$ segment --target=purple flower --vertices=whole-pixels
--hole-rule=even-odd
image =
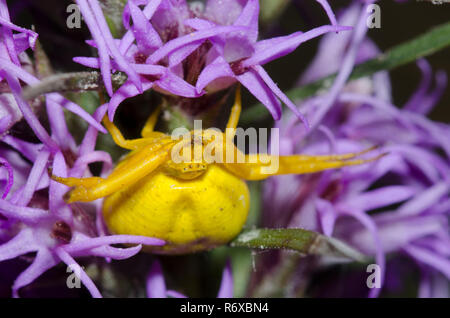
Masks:
[[[434,122],[425,117],[442,94],[446,85],[446,75],[442,72],[436,73],[436,88],[430,91],[432,75],[430,67],[425,60],[419,60],[418,64],[423,73],[422,83],[401,110],[391,104],[386,93],[390,91],[389,81],[382,82],[378,76],[387,76],[383,73],[345,85],[339,83],[337,92],[325,118],[321,109],[329,96],[330,92],[306,104],[308,116],[319,119],[306,136],[304,128],[296,124],[296,118],[288,118],[277,124],[281,131],[280,152],[284,154],[302,153],[315,154],[357,152],[375,145],[382,145],[376,152],[388,154],[377,162],[308,176],[281,176],[270,179],[265,186],[265,224],[277,227],[299,227],[319,231],[346,241],[366,254],[375,256],[376,263],[381,267],[381,278],[385,278],[385,253],[399,253],[407,255],[418,265],[423,274],[420,290],[421,297],[442,294],[431,289],[433,279],[440,275],[450,279],[450,261],[448,216],[450,212],[450,142],[447,137],[450,132],[450,125]],[[343,43],[332,42],[324,38],[320,48],[325,51],[333,50],[344,60],[362,60],[378,51],[368,40],[353,41],[343,38]],[[313,77],[317,65],[330,65],[330,70],[322,70],[323,75],[333,72],[340,62],[325,64],[326,55],[319,55],[303,77],[304,81]],[[370,296],[377,296],[381,289],[370,290]],[[343,55],[340,49],[350,42],[347,52]],[[342,17],[351,17],[354,6]],[[361,32],[356,25],[353,40]]]
[[[106,111],[105,106],[98,108],[95,119],[79,107],[56,93],[46,94],[46,110],[49,118],[51,134],[49,135],[32,110],[28,102],[23,99],[20,80],[28,84],[36,84],[40,82],[21,65],[27,60],[25,51],[29,48],[33,48],[37,37],[36,33],[18,27],[11,23],[5,0],[0,0],[0,23],[2,27],[0,31],[0,79],[8,85],[10,92],[0,95],[2,142],[10,147],[0,146],[0,178],[5,181],[1,184],[0,215],[0,261],[8,260],[32,252],[36,254],[30,266],[17,277],[12,287],[13,296],[18,297],[20,288],[29,284],[46,271],[61,262],[80,270],[76,273],[94,297],[101,297],[100,292],[84,271],[78,265],[74,258],[89,256],[99,256],[108,259],[122,259],[130,257],[139,252],[142,244],[155,245],[163,245],[163,241],[153,238],[122,235],[106,236],[101,220],[99,201],[89,207],[75,205],[69,206],[62,200],[67,187],[50,179],[47,171],[50,167],[56,175],[72,177],[80,177],[88,173],[87,164],[94,162],[104,162],[104,173],[110,169],[112,164],[110,156],[104,152],[94,150],[98,130],[105,131],[98,121]],[[81,147],[77,147],[67,127],[62,106],[77,114],[91,124]],[[42,143],[31,143],[9,135],[8,129],[23,117]],[[117,248],[109,245],[118,243],[139,245],[128,248]],[[96,217],[89,213],[89,209],[97,210]]]
[[[76,62],[92,68],[100,68],[106,88],[111,98],[108,109],[109,119],[113,119],[115,112],[120,103],[127,98],[135,96],[146,90],[153,88],[161,92],[186,97],[197,97],[201,95],[196,92],[195,88],[176,74],[176,70],[154,63],[146,62],[147,56],[163,46],[161,38],[152,25],[150,20],[162,1],[128,1],[123,14],[125,26],[128,30],[121,40],[113,39],[97,0],[88,2],[84,0],[77,1],[94,40],[87,42],[98,49],[99,58],[86,58],[82,57],[74,58]],[[115,92],[113,92],[111,80],[111,69],[124,71],[130,79]],[[142,4],[147,4],[143,10],[137,6]],[[134,21],[130,27],[130,19]]]
[[[165,298],[169,297],[176,298],[186,298],[186,296],[176,291],[172,290],[167,290],[161,266],[159,262],[155,261],[153,264],[147,277],[147,297],[152,298]],[[233,298],[233,278],[232,274],[231,265],[229,261],[228,261],[223,271],[221,283],[217,296],[217,298]]]
[[[204,94],[206,90],[212,92],[223,89],[238,81],[248,88],[268,109],[276,120],[281,117],[281,106],[279,99],[287,105],[300,119],[305,120],[297,108],[277,86],[261,66],[288,54],[304,42],[328,32],[336,32],[350,29],[338,25],[329,5],[325,0],[318,1],[324,8],[332,24],[319,27],[305,33],[297,32],[290,35],[257,42],[258,32],[259,0],[233,0],[227,1],[209,0],[204,7],[197,2],[190,7],[184,0],[163,0],[155,1],[141,0],[127,2],[123,16],[124,24],[128,31],[120,40],[114,40],[107,27],[97,1],[92,1],[90,7],[86,1],[77,1],[94,38],[93,45],[98,48],[99,58],[75,58],[76,61],[86,66],[101,69],[108,92],[112,96],[108,112],[111,120],[118,105],[125,99],[136,95],[147,89],[154,88],[159,91],[189,98],[198,97]],[[113,94],[110,75],[111,69],[125,71],[130,77],[130,81]],[[144,5],[142,11],[139,5]]]

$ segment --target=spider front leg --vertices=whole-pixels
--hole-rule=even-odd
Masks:
[[[254,154],[245,155],[232,144],[228,143],[226,147],[233,147],[235,152],[234,161],[224,163],[225,168],[242,179],[249,180],[262,180],[274,175],[293,174],[302,174],[313,173],[331,169],[341,168],[348,166],[359,165],[375,161],[387,154],[382,154],[369,159],[353,159],[356,157],[373,150],[375,147],[356,153],[349,153],[341,155],[323,155],[316,156],[304,155],[278,156]],[[236,159],[244,158],[241,163]]]
[[[88,202],[105,197],[131,184],[133,184],[150,173],[166,161],[169,155],[169,150],[172,145],[170,144],[161,145],[159,142],[136,151],[127,157],[119,164],[119,168],[115,170],[105,179],[96,177],[90,178],[63,178],[55,176],[51,176],[53,180],[74,188],[67,193],[64,198],[67,203],[78,202]]]
[[[144,127],[141,132],[142,138],[130,140],[125,139],[120,131],[109,119],[107,115],[103,118],[103,122],[105,126],[111,135],[115,143],[120,147],[131,150],[135,150],[145,146],[151,143],[155,142],[155,140],[164,138],[166,134],[159,132],[154,132],[153,130],[160,112],[160,107],[158,107],[152,114],[147,121]]]

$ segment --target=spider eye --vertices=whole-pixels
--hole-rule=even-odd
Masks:
[[[204,173],[207,169],[207,164],[203,163],[186,162],[176,163],[170,160],[164,165],[166,174],[173,176],[177,178],[187,180],[194,179],[198,177]]]

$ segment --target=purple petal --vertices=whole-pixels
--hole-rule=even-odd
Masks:
[[[184,60],[193,52],[199,48],[203,43],[205,39],[201,39],[201,40],[196,41],[187,44],[181,48],[175,51],[171,54],[169,56],[169,66],[171,67],[175,66],[179,64]]]
[[[134,256],[140,252],[142,248],[142,245],[138,245],[133,247],[127,248],[117,248],[109,246],[103,246],[83,252],[77,253],[77,255],[84,256],[92,255],[93,256],[98,256],[107,258],[111,259],[120,260],[127,259]]]
[[[26,270],[21,273],[15,281],[12,288],[14,298],[17,298],[19,289],[31,283],[41,275],[49,269],[53,267],[59,263],[52,254],[51,252],[46,249],[40,249],[36,255],[33,262]]]
[[[17,257],[28,253],[37,250],[38,248],[34,243],[31,230],[26,228],[21,230],[18,234],[8,241],[0,245],[0,262],[6,260],[12,259]]]
[[[167,290],[166,294],[168,297],[177,298],[186,298],[188,297],[183,294],[173,290]]]
[[[176,50],[181,48],[188,44],[213,37],[221,34],[225,34],[233,32],[244,32],[249,29],[242,27],[238,27],[230,26],[220,27],[204,30],[197,31],[181,37],[176,38],[168,42],[162,47],[155,52],[148,58],[147,63],[155,64],[165,57],[170,54]]]
[[[58,143],[61,148],[66,149],[70,148],[75,147],[75,142],[67,127],[63,109],[51,98],[46,98],[46,107],[51,130],[52,136]]]
[[[49,191],[49,208],[50,212],[59,217],[63,219],[67,218],[70,219],[72,215],[71,211],[65,203],[63,199],[64,195],[67,191],[68,187],[54,180],[50,180]],[[67,166],[63,154],[59,152],[55,154],[53,162],[53,174],[62,177],[67,177]]]
[[[109,102],[108,107],[108,116],[111,122],[113,121],[115,113],[117,109],[121,102],[128,98],[136,96],[140,93],[136,87],[132,82],[128,81],[120,87],[114,94]],[[150,82],[144,82],[143,87],[144,91],[149,89],[154,85]]]
[[[106,90],[111,97],[113,93],[113,89],[111,79],[111,65],[107,45],[101,32],[96,20],[91,11],[90,7],[86,1],[87,0],[77,0],[78,5],[86,23],[98,47],[98,52],[100,60],[100,67],[104,83]]]
[[[430,87],[432,78],[432,72],[431,65],[424,59],[419,59],[416,63],[420,70],[422,74],[422,78],[420,83],[418,87],[408,101],[404,104],[404,109],[412,110],[417,104],[419,104]]]
[[[121,54],[125,54],[135,39],[132,31],[128,30],[127,32],[120,41],[119,50]],[[149,20],[150,20],[157,9],[161,3],[162,0],[152,0],[154,1],[149,1],[148,3],[143,10],[143,13],[145,17]],[[125,21],[124,22],[124,26],[125,25],[129,24]]]
[[[434,253],[426,249],[417,246],[412,244],[411,244],[403,249],[414,258],[423,263],[439,271],[447,277],[447,279],[450,279],[450,262],[448,259]]]
[[[64,107],[71,112],[79,116],[84,119],[90,124],[94,126],[99,130],[103,132],[107,132],[98,122],[93,119],[91,115],[79,106],[72,102],[66,99],[61,95],[57,93],[51,93],[46,95],[48,99],[49,97],[54,102]],[[16,65],[0,57],[0,66],[6,70],[7,72],[23,81],[29,85],[36,85],[41,82],[35,77]]]
[[[73,253],[85,250],[91,249],[105,245],[116,244],[138,244],[156,246],[160,246],[166,244],[163,240],[155,238],[147,237],[143,236],[123,235],[112,235],[108,236],[91,238],[90,239],[77,242],[74,242],[64,246],[64,250],[69,253]]]
[[[208,20],[206,20],[199,18],[194,18],[192,19],[188,19],[184,21],[184,24],[196,30],[203,30],[213,28],[218,26],[214,23]]]
[[[34,51],[36,41],[38,36],[38,34],[30,30],[25,29],[17,26],[12,23],[4,18],[0,17],[0,25],[9,29],[26,34],[27,34],[29,43],[29,45]]]
[[[35,224],[40,222],[44,218],[48,217],[49,214],[48,211],[36,208],[32,208],[14,205],[9,202],[4,200],[0,200],[0,208],[1,214],[8,218],[19,220],[25,223],[30,224]]]
[[[234,79],[235,75],[229,65],[223,58],[219,56],[218,58],[208,65],[203,69],[199,76],[196,84],[196,88],[198,93],[202,92],[204,88],[214,81],[221,78],[230,78]]]
[[[165,75],[160,78],[157,82],[156,80],[156,85],[162,90],[172,94],[184,97],[193,98],[201,96],[201,94],[197,93],[196,88],[179,77],[171,72],[172,71],[167,71]]]
[[[98,130],[91,126],[92,127],[89,127],[81,144],[79,148],[79,155],[80,157],[85,155],[95,150],[96,142],[98,135]],[[94,114],[94,118],[99,121],[102,120],[108,108],[108,104],[103,104],[96,109]]]
[[[366,4],[361,9],[357,24],[353,32],[351,41],[348,49],[340,67],[340,70],[332,86],[327,94],[325,101],[321,106],[320,110],[317,112],[312,120],[312,126],[315,127],[320,124],[322,120],[335,102],[339,94],[346,83],[353,69],[359,51],[362,43],[363,43],[367,32],[367,22],[368,12],[367,7],[372,4]]]
[[[54,141],[50,137],[44,128],[39,121],[29,105],[22,97],[22,90],[20,84],[18,80],[7,73],[5,73],[5,77],[10,87],[15,99],[18,106],[27,122],[33,131],[36,135],[47,147],[53,151],[59,148]]]
[[[382,188],[365,192],[349,198],[346,204],[353,207],[358,210],[369,211],[375,209],[384,207],[407,200],[416,194],[416,190],[414,187],[404,186],[387,186]]]
[[[124,57],[120,52],[117,46],[115,41],[112,36],[109,29],[100,6],[96,0],[90,2],[91,8],[100,29],[101,33],[110,52],[115,61],[119,66],[121,70],[127,74],[129,78],[136,86],[139,92],[143,92],[142,84],[138,75],[134,70],[129,64]],[[77,0],[80,1],[86,1],[84,0]]]
[[[163,45],[162,41],[158,34],[150,23],[148,19],[144,14],[133,2],[134,1],[129,1],[128,3],[133,21],[132,30],[138,46],[139,50],[145,54],[147,54]]]
[[[153,15],[151,21],[153,27],[157,30],[159,34],[166,33],[166,39],[162,40],[167,41],[173,37],[179,36],[188,32],[185,28],[183,21],[191,17],[192,17],[186,0],[170,0],[168,1],[162,1]],[[168,33],[167,30],[171,30]]]
[[[146,287],[147,293],[147,298],[166,298],[166,287],[160,263],[158,261],[154,261],[147,277]]]
[[[246,5],[243,9],[240,15],[233,24],[239,26],[244,26],[249,27],[249,32],[247,32],[247,36],[251,42],[256,42],[258,35],[258,31],[259,9],[259,0],[248,0]]]
[[[273,81],[264,69],[260,66],[253,66],[253,68],[277,97],[281,99],[288,107],[288,108],[292,110],[297,117],[303,122],[307,130],[309,127],[308,120],[303,116],[305,115],[301,114],[297,107],[278,87]]]
[[[251,69],[250,70],[236,77],[240,83],[246,87],[261,103],[265,105],[275,120],[279,120],[281,116],[281,105],[271,90],[261,78],[255,70]]]
[[[205,16],[210,20],[222,25],[229,25],[233,24],[240,15],[247,0],[229,0],[225,1],[221,0],[208,0],[205,9]]]
[[[349,30],[352,28],[341,26],[337,27],[326,25],[314,29],[304,33],[298,32],[284,38],[285,41],[281,42],[278,46],[266,48],[255,52],[255,54],[250,58],[243,62],[243,66],[248,67],[256,65],[262,65],[267,63],[275,59],[279,58],[288,54],[295,50],[299,45],[309,40],[319,36],[328,32]]]
[[[14,183],[14,178],[13,169],[9,162],[5,159],[0,157],[0,166],[5,168],[7,172],[7,182],[2,195],[1,198],[1,199],[5,199],[8,195]]]
[[[93,151],[77,158],[70,172],[70,177],[81,177],[83,173],[87,168],[88,164],[96,162],[103,162],[103,166],[105,170],[112,168],[112,161],[111,157],[108,152],[100,151]]]
[[[35,161],[32,169],[28,177],[28,179],[21,197],[17,204],[23,206],[27,206],[31,199],[43,174],[47,174],[46,168],[50,154],[48,151],[41,151]]]
[[[385,267],[386,263],[381,238],[378,232],[376,225],[372,219],[365,213],[361,211],[355,211],[351,209],[345,212],[355,218],[364,225],[371,234],[374,240],[376,264],[380,267],[381,271],[380,275],[381,277],[381,285],[382,287],[385,275]],[[369,293],[369,297],[373,298],[378,296],[381,291],[381,288],[372,288]]]
[[[320,218],[320,221],[323,233],[327,236],[331,236],[332,235],[337,216],[337,214],[332,204],[328,201],[318,198],[315,203],[318,214]]]
[[[232,298],[233,296],[233,290],[234,286],[233,283],[233,279],[231,265],[230,261],[228,260],[225,267],[222,275],[222,279],[217,298]]]
[[[329,18],[331,23],[333,26],[337,26],[337,23],[336,18],[329,4],[326,0],[315,0],[319,3],[320,3],[323,8],[327,14],[328,18]]]
[[[418,214],[425,211],[433,205],[437,203],[440,199],[447,195],[448,196],[450,184],[445,182],[441,182],[431,187],[415,197],[411,200],[401,206],[397,213],[403,215],[411,215]]]

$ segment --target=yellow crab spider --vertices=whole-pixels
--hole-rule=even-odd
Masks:
[[[211,130],[190,130],[188,141],[180,144],[170,136],[153,130],[159,114],[159,108],[150,116],[141,133],[142,138],[126,141],[116,126],[105,117],[103,122],[117,145],[131,151],[116,167],[107,178],[94,177],[88,178],[64,178],[52,176],[54,180],[73,188],[66,194],[65,199],[67,203],[80,201],[85,202],[103,198],[103,216],[109,231],[115,234],[129,234],[161,238],[167,242],[163,247],[144,247],[148,251],[171,254],[179,254],[209,249],[227,243],[239,233],[244,225],[249,209],[249,193],[245,180],[261,180],[273,175],[310,173],[329,169],[361,164],[378,159],[378,157],[367,160],[353,159],[364,152],[339,155],[312,156],[304,155],[279,156],[279,170],[269,174],[264,170],[268,165],[261,155],[255,154],[245,155],[236,148],[233,141],[234,134],[228,135]],[[197,147],[203,152],[219,138],[224,140],[222,147],[216,147],[212,153],[215,157],[224,158],[227,150],[234,150],[234,159],[239,155],[246,159],[242,163],[232,161],[212,162],[204,159],[200,160],[174,161],[171,155],[175,146],[181,147],[182,152]],[[236,129],[241,111],[241,99],[239,86],[226,128]]]

